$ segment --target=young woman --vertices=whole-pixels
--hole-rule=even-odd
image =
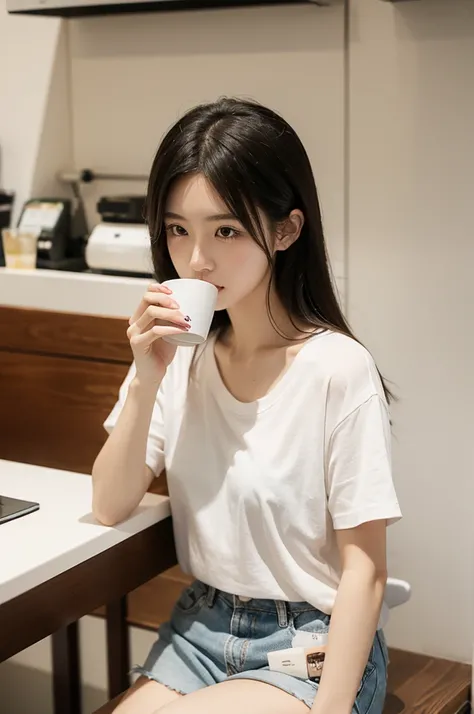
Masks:
[[[143,666],[135,669],[141,675],[118,707],[117,714],[341,714],[382,714],[386,683],[387,651],[383,635],[387,524],[401,518],[390,470],[389,393],[369,353],[353,336],[338,305],[330,275],[316,188],[307,154],[293,129],[278,114],[256,103],[226,98],[191,110],[167,133],[156,155],[149,180],[147,212],[156,279],[196,278],[214,283],[220,291],[209,340],[201,348],[174,347],[161,338],[188,330],[189,319],[160,281],[149,286],[127,329],[135,361],[120,391],[120,399],[105,425],[110,434],[93,467],[94,513],[106,525],[121,521],[137,506],[155,476],[166,468],[179,564],[197,580],[182,595]],[[326,657],[319,680],[269,670],[267,652],[290,648],[296,632],[328,633]]]

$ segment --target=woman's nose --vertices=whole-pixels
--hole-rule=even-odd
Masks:
[[[209,271],[213,270],[214,266],[214,262],[208,254],[203,252],[202,247],[196,245],[193,250],[190,261],[190,267],[194,272],[199,273],[205,271]]]

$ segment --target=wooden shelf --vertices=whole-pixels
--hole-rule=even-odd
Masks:
[[[332,0],[149,0],[126,2],[113,2],[113,0],[92,4],[83,3],[71,5],[69,1],[51,3],[47,8],[40,2],[21,3],[18,9],[16,0],[10,0],[7,4],[7,12],[14,14],[24,14],[54,16],[69,18],[88,16],[100,16],[114,14],[125,14],[151,12],[171,12],[187,10],[220,9],[250,6],[295,5],[313,4],[317,6],[324,6],[330,4]]]

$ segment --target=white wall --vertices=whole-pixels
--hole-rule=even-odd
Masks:
[[[320,188],[332,258],[339,263],[343,260],[344,214],[343,195],[344,191],[343,116],[344,26],[343,7],[339,4],[331,9],[312,6],[256,8],[100,18],[75,21],[71,24],[72,94],[74,125],[74,150],[76,165],[107,171],[146,174],[161,136],[183,111],[200,102],[212,100],[223,94],[250,96],[282,112],[300,133],[310,155]],[[95,191],[90,190],[89,215],[93,221],[94,198],[108,191],[125,191],[122,184],[100,184]],[[131,185],[130,189],[138,191],[141,186]]]
[[[394,455],[396,479],[405,520],[390,533],[390,561],[394,575],[407,578],[413,585],[413,601],[395,613],[387,633],[392,644],[422,652],[468,661],[471,655],[474,596],[472,536],[473,473],[472,404],[474,393],[474,350],[472,308],[474,301],[474,254],[472,197],[474,179],[474,4],[469,0],[434,0],[393,5],[373,0],[356,0],[351,12],[350,195],[348,277],[350,319],[379,359],[384,372],[395,382],[394,388],[401,400],[394,409]]]
[[[69,68],[66,30],[59,19],[53,18],[36,18],[7,15],[5,0],[0,0],[0,153],[0,187],[15,190],[16,196],[14,213],[15,219],[24,201],[33,195],[52,193],[56,195],[63,195],[63,189],[54,179],[55,171],[72,164],[72,153],[69,90]]]

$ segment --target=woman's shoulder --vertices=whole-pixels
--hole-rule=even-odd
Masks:
[[[311,337],[303,349],[308,360],[320,362],[322,358],[330,365],[335,372],[340,372],[347,373],[347,370],[353,370],[357,371],[365,368],[368,364],[373,366],[374,360],[368,349],[354,338],[343,333],[332,330],[327,330]]]
[[[304,349],[304,361],[312,367],[324,380],[330,397],[350,399],[355,401],[368,399],[371,395],[379,394],[385,400],[382,382],[373,356],[367,348],[351,336],[331,330],[311,339]]]

